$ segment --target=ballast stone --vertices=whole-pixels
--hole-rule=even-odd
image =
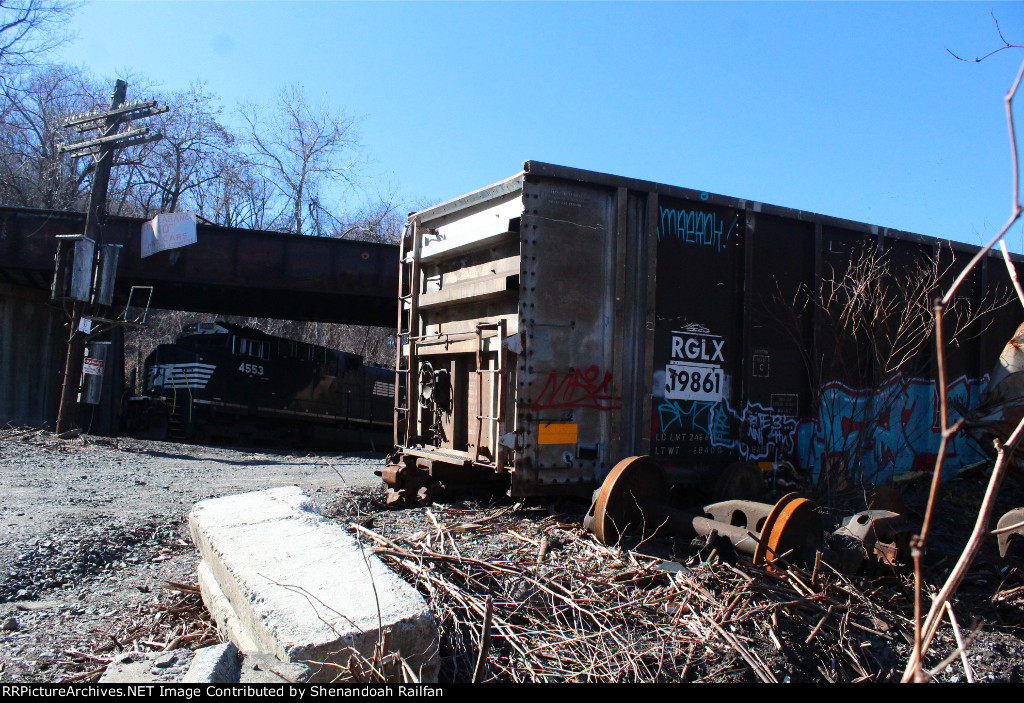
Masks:
[[[245,651],[268,651],[284,662],[320,662],[345,666],[353,649],[369,659],[383,629],[391,629],[391,643],[424,682],[436,681],[438,636],[435,621],[421,594],[391,571],[339,525],[325,518],[311,499],[295,486],[291,486],[202,501],[195,505],[189,516],[190,531],[208,572],[199,576],[204,601],[217,620],[219,630]],[[339,673],[335,666],[312,667],[311,681],[329,681]],[[221,593],[210,587],[213,580]]]
[[[188,670],[183,678],[181,683],[238,683],[240,672],[240,652],[232,642],[226,642],[221,644],[204,648],[197,651]]]
[[[171,683],[178,683],[188,670],[195,655],[191,650],[180,648],[169,652],[154,652],[150,653],[134,652],[124,652],[108,665],[98,681],[102,684]]]

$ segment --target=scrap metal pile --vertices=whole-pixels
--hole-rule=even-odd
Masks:
[[[619,462],[596,492],[585,524],[602,544],[615,545],[624,534],[638,534],[644,537],[668,534],[686,538],[705,537],[710,541],[719,540],[758,565],[780,558],[796,564],[819,563],[822,558],[849,574],[871,567],[875,561],[891,565],[908,562],[911,532],[902,513],[906,510],[899,494],[885,488],[876,491],[873,508],[846,517],[827,538],[819,506],[794,492],[783,495],[774,505],[751,499],[760,496],[762,487],[761,470],[754,464],[737,463],[724,470],[712,493],[731,499],[682,508],[671,504],[671,489],[662,465],[650,457],[632,457]]]
[[[570,515],[545,515],[547,510],[516,505],[482,511],[462,511],[440,506],[423,509],[433,528],[391,539],[358,523],[349,523],[380,557],[428,596],[442,631],[442,680],[532,682],[567,681],[823,681],[898,680],[914,631],[905,614],[910,586],[896,571],[871,581],[871,593],[821,560],[806,569],[778,558],[757,565],[719,550],[714,539],[702,538],[672,547],[678,554],[659,554],[663,539],[631,544],[629,549],[602,545]],[[878,603],[899,603],[896,609]]]
[[[459,510],[451,505],[383,512],[348,523],[373,551],[427,597],[441,629],[442,680],[530,682],[765,681],[900,681],[914,642],[914,580],[908,562],[915,515],[894,488],[875,488],[873,508],[844,516],[791,493],[767,503],[737,497],[685,509],[686,494],[673,493],[656,461],[632,457],[615,468],[597,492],[587,516],[574,513],[568,500],[549,508],[512,506]],[[993,652],[1018,650],[1019,603],[1024,594],[1024,571],[1014,557],[1024,538],[1024,509],[1015,509],[1000,520],[998,559],[994,550],[974,570],[965,600],[948,609],[935,652],[925,661],[932,676],[942,680],[1017,680],[1019,673],[1003,670]],[[702,497],[759,493],[764,477],[749,466],[737,465],[726,472]],[[969,498],[975,484],[969,479],[951,481],[946,490],[950,508]],[[927,583],[939,582],[948,571],[950,553],[938,553],[926,565]]]

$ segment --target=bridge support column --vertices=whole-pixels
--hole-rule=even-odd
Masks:
[[[66,332],[63,326],[63,314],[49,303],[49,291],[0,282],[0,424],[27,425],[54,427],[61,391],[61,375],[64,359]]]

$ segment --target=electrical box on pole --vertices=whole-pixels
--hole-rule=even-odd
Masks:
[[[87,334],[81,330],[82,317],[91,313],[94,306],[108,306],[112,303],[119,247],[104,246],[102,227],[105,215],[108,184],[115,154],[118,149],[151,142],[163,138],[159,132],[150,133],[148,126],[120,131],[121,126],[134,120],[166,112],[168,108],[153,101],[125,104],[127,83],[119,79],[115,85],[108,110],[74,117],[64,125],[82,134],[91,130],[100,130],[99,136],[61,147],[61,151],[74,157],[89,156],[94,159],[92,183],[84,233],[59,240],[52,298],[71,302],[71,317],[67,356],[60,407],[57,422],[57,433],[62,434],[72,429],[76,422]],[[90,369],[94,374],[97,366],[94,362]]]

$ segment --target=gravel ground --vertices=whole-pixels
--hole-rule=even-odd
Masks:
[[[88,437],[60,441],[48,432],[0,427],[0,513],[5,537],[0,542],[0,682],[56,682],[103,669],[108,661],[123,661],[130,653],[126,643],[116,640],[126,623],[150,620],[163,631],[150,639],[167,642],[168,632],[158,613],[179,608],[190,597],[192,613],[203,611],[195,594],[164,589],[165,582],[194,585],[198,556],[187,534],[186,517],[193,504],[201,499],[286,485],[298,485],[318,501],[326,513],[344,523],[356,521],[392,538],[433,529],[433,520],[425,510],[382,511],[379,479],[373,473],[385,456],[377,453],[312,454],[192,446],[153,441]],[[1000,563],[989,544],[954,604],[964,629],[977,619],[986,623],[969,651],[979,681],[1024,681],[1024,570]],[[959,546],[984,486],[983,478],[945,483],[935,542]],[[474,519],[495,504],[470,502],[437,506],[434,512],[447,521]],[[479,558],[510,553],[515,544],[501,542],[497,536],[479,543]],[[557,502],[519,506],[526,516],[573,512]],[[1024,486],[1007,485],[1000,509],[1024,504]],[[779,670],[801,666],[797,652],[765,653],[781,657]],[[952,563],[952,558],[938,556],[929,570],[938,578]],[[168,668],[187,665],[188,647],[166,662]],[[742,681],[750,675],[741,666],[717,680]],[[940,678],[947,681],[964,680],[956,662]],[[894,672],[899,672],[908,647],[895,647]],[[883,602],[881,607],[907,610],[897,602]]]
[[[385,455],[372,452],[311,455],[273,451],[199,447],[154,441],[88,437],[60,441],[47,432],[0,428],[0,509],[4,538],[0,543],[0,681],[36,682],[61,681],[85,669],[102,667],[104,662],[88,659],[100,651],[105,659],[125,650],[113,637],[127,619],[138,618],[179,595],[161,588],[166,581],[194,585],[198,556],[187,534],[186,516],[194,503],[206,498],[296,484],[323,504],[338,501],[354,489],[378,486],[380,479],[373,474]]]

